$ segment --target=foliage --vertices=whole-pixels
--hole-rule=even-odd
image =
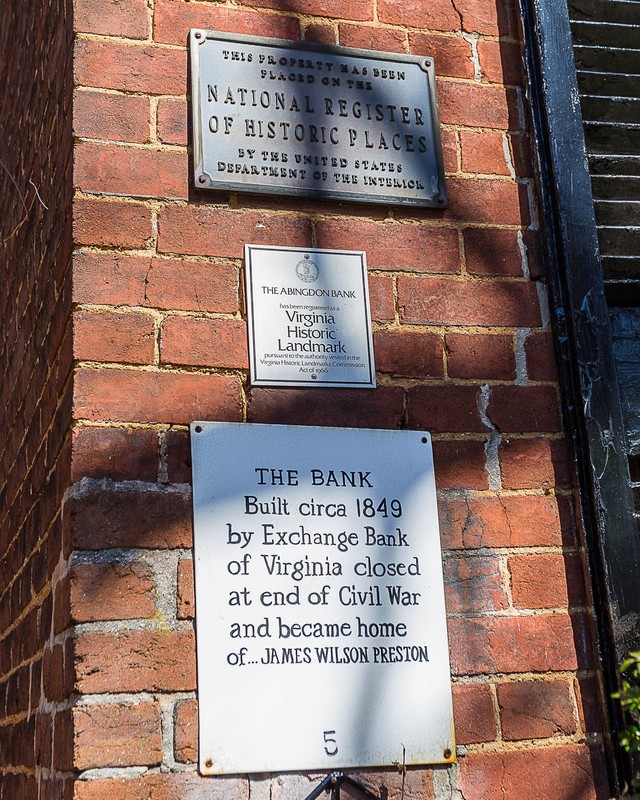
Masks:
[[[637,765],[637,759],[640,754],[640,651],[630,653],[620,666],[620,670],[622,678],[620,690],[612,696],[618,699],[623,709],[627,712],[630,719],[629,725],[619,733],[619,743],[632,757]],[[627,795],[630,800],[640,800],[640,792]],[[640,789],[640,775],[636,775],[634,789]]]

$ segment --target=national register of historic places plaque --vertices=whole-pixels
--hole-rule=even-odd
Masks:
[[[197,188],[298,195],[379,203],[447,207],[433,61],[429,58],[220,33],[193,29],[190,34],[195,184]]]
[[[365,252],[310,248],[284,248],[268,246],[245,245],[245,270],[251,382],[255,386],[306,386],[375,388],[375,373]]]
[[[193,468],[194,537],[199,717],[199,768],[205,774],[253,773],[443,763],[455,760],[449,661],[431,440],[425,432],[196,422],[191,425]]]

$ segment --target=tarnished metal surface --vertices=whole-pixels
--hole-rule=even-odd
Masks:
[[[447,207],[433,63],[430,58],[306,44],[284,40],[229,35],[202,30],[190,31],[194,160],[194,184],[196,188],[298,195],[379,203]]]

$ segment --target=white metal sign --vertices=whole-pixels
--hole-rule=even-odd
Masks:
[[[417,432],[195,422],[192,427],[200,764],[202,774],[255,773],[452,762],[455,757],[449,662],[430,435]]]
[[[245,245],[246,294],[249,331],[249,352],[252,384],[258,386],[285,386],[376,387],[365,252]]]

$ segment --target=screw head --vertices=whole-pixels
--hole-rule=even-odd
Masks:
[[[206,760],[205,765],[206,768],[210,768],[213,766],[213,762],[211,759],[207,759],[209,760]]]
[[[445,759],[450,759],[452,755],[452,752],[449,748],[445,749],[443,755]]]
[[[197,39],[201,39],[202,37],[202,33],[198,31],[196,32],[195,33],[195,38]]]
[[[206,181],[206,179],[204,175],[200,175],[198,179],[199,183],[204,184]]]

